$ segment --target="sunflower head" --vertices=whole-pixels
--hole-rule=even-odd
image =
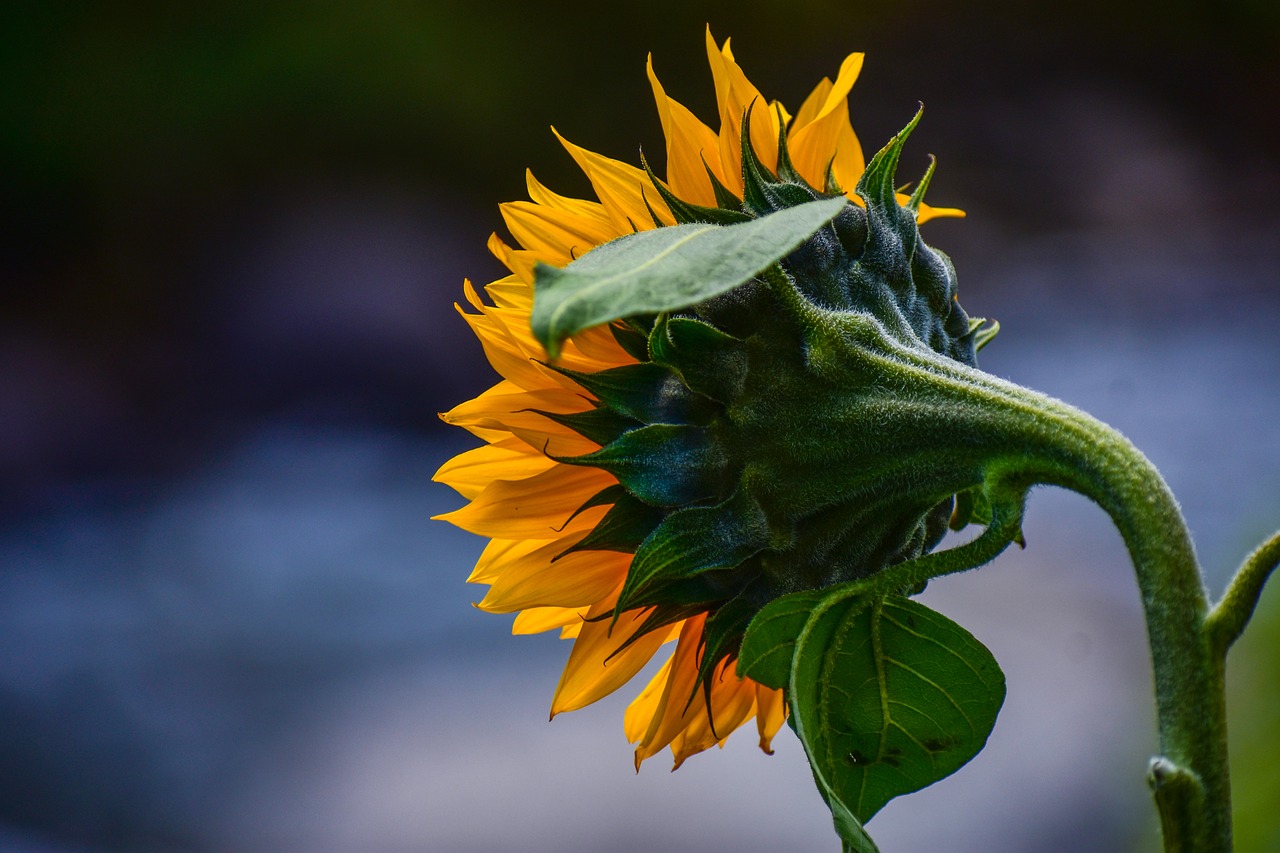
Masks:
[[[909,197],[894,190],[901,150],[920,114],[866,165],[848,122],[846,98],[862,56],[847,59],[836,82],[823,81],[793,119],[779,104],[766,105],[733,59],[707,37],[721,109],[719,136],[670,99],[649,70],[668,142],[667,180],[565,144],[590,177],[600,202],[564,199],[529,179],[534,202],[505,205],[504,214],[522,249],[491,243],[513,274],[488,287],[493,307],[468,294],[479,315],[467,315],[505,382],[443,417],[470,429],[490,444],[448,462],[438,475],[473,502],[444,518],[493,539],[471,579],[492,585],[481,608],[521,612],[516,631],[557,627],[576,643],[553,704],[553,713],[591,702],[627,681],[665,641],[678,639],[674,656],[633,704],[626,721],[639,761],[670,744],[678,760],[718,742],[755,714],[764,748],[784,717],[781,693],[735,675],[733,663],[749,621],[779,596],[863,578],[934,548],[948,528],[981,516],[981,501],[971,498],[982,476],[970,459],[938,450],[933,429],[942,402],[924,389],[903,388],[901,369],[967,370],[988,336],[959,306],[952,263],[920,239],[919,221],[955,213],[923,205],[933,165]],[[617,261],[653,228],[754,235],[819,208],[820,220],[729,287],[661,292],[610,290],[608,315],[590,325],[557,327],[547,318],[553,294],[596,292],[628,273]]]
[[[648,614],[633,639],[698,614],[705,614],[698,682],[708,690],[710,676],[736,653],[747,625],[765,604],[788,593],[848,582],[925,553],[939,543],[954,512],[953,486],[931,480],[915,490],[901,481],[920,452],[920,435],[884,434],[878,419],[893,421],[894,392],[882,362],[907,349],[974,366],[977,328],[958,304],[952,263],[921,240],[915,218],[933,167],[904,205],[895,198],[894,175],[903,144],[920,115],[871,160],[855,189],[859,205],[847,200],[832,219],[785,255],[774,270],[708,300],[662,312],[625,316],[609,328],[637,363],[593,373],[559,369],[592,397],[591,410],[552,418],[603,447],[559,462],[602,469],[617,480],[580,507],[609,506],[600,524],[567,551],[615,549],[635,554],[610,618],[641,608]],[[750,106],[742,120],[741,154],[743,189],[741,199],[715,181],[717,207],[700,206],[682,200],[649,171],[653,188],[678,223],[742,224],[818,200],[845,196],[829,174],[824,189],[813,188],[790,164],[785,128],[778,135],[775,171],[763,165],[748,136]]]

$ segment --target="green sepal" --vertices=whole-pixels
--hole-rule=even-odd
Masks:
[[[600,450],[580,456],[556,459],[565,463],[600,468],[615,476],[632,495],[649,504],[664,507],[679,507],[720,496],[727,483],[728,463],[723,451],[704,427],[666,424],[654,424],[630,431]]]
[[[792,593],[773,600],[758,612],[747,627],[738,652],[737,673],[739,677],[750,678],[773,689],[784,689],[788,687],[796,641],[814,609],[828,594],[828,589],[814,589]]]
[[[776,175],[780,181],[804,186],[808,186],[807,182],[796,170],[791,160],[787,144],[787,133],[786,124],[779,107],[776,111],[778,120],[779,129],[777,151],[777,164]]]
[[[820,194],[802,182],[796,183],[781,181],[760,161],[749,138],[750,117],[754,102],[745,109],[741,127],[742,172],[744,184],[743,209],[756,217],[765,217],[777,211],[792,209],[820,198]]]
[[[834,166],[835,156],[833,155],[828,161],[824,174],[824,191],[829,195],[845,195],[846,191],[836,180],[834,174]]]
[[[909,123],[890,140],[881,150],[876,153],[866,167],[854,191],[866,202],[868,209],[877,209],[894,211],[903,210],[896,202],[896,171],[905,142],[918,125],[922,116],[922,107],[916,113]]]
[[[742,200],[738,197],[722,183],[703,157],[702,161],[710,182],[718,206],[723,209],[737,211],[742,211]]]
[[[566,414],[532,410],[570,429],[588,439],[603,446],[612,442],[628,431],[643,426],[640,422],[620,414],[607,406],[598,406],[583,412]]]
[[[612,504],[611,508],[585,537],[556,556],[555,560],[576,551],[609,551],[633,554],[640,545],[661,523],[666,514],[664,510],[649,505],[633,497],[620,485],[615,484],[605,489],[576,512],[580,512],[595,505]]]
[[[694,690],[701,686],[705,689],[708,703],[715,669],[723,660],[737,655],[741,641],[748,625],[760,608],[760,596],[764,586],[758,580],[754,583],[748,582],[736,596],[718,605],[707,618],[703,628],[697,678]]]
[[[531,321],[532,331],[554,360],[564,340],[576,332],[632,315],[683,309],[740,286],[794,250],[838,213],[848,203],[843,199],[822,199],[733,225],[686,224],[654,229],[614,239],[561,269],[540,263],[535,266],[535,295]]]
[[[680,607],[695,606],[705,613],[725,599],[726,591],[725,580],[729,581],[731,588],[733,579],[718,571],[709,571],[703,574],[679,579],[655,581],[633,595],[627,602],[627,609],[673,606]]]
[[[1000,330],[999,321],[982,318],[969,318],[969,330],[973,337],[974,352],[979,351],[994,339]]]
[[[893,595],[870,603],[838,586],[820,603],[796,641],[789,697],[799,733],[819,783],[829,797],[840,802],[862,824],[893,798],[923,788],[957,771],[984,747],[1005,697],[1005,679],[991,653],[964,629],[916,601]]]
[[[715,413],[715,406],[711,401],[690,391],[672,370],[661,364],[646,361],[641,363],[622,366],[592,373],[583,373],[552,365],[552,368],[580,385],[607,407],[635,421],[646,424],[704,424],[709,422]]]
[[[914,213],[918,213],[921,204],[928,189],[935,171],[937,163],[936,157],[929,155],[930,162],[925,173],[910,196],[906,207]]]
[[[705,223],[720,225],[728,225],[750,221],[752,217],[738,210],[721,207],[710,208],[683,201],[677,196],[662,182],[656,176],[642,154],[641,161],[643,167],[657,191],[667,205],[678,224]]]
[[[706,612],[708,604],[702,600],[694,603],[675,603],[655,605],[638,628],[615,650],[605,659],[605,663],[644,636],[652,632]]]
[[[726,405],[738,399],[744,387],[748,365],[746,348],[744,342],[701,320],[684,317],[671,317],[664,315],[655,324],[649,343],[650,354],[653,361],[676,372],[687,388]]]
[[[638,361],[644,361],[648,359],[648,337],[631,326],[618,322],[609,325],[609,329],[616,341],[630,356]]]
[[[647,194],[642,186],[641,193],[642,200],[649,214],[654,229],[665,227],[667,223],[662,222],[661,218],[648,199]],[[638,233],[639,229],[633,225],[633,233]]]
[[[685,508],[670,513],[637,550],[619,596],[617,607],[624,610],[634,605],[633,600],[660,582],[691,579],[709,571],[735,566],[767,547],[769,539],[768,521],[756,501],[744,492],[740,492],[718,505]]]

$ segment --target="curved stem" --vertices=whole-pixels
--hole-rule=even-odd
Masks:
[[[1041,483],[1069,488],[1097,502],[1117,525],[1132,560],[1144,612],[1153,666],[1160,749],[1149,777],[1162,818],[1166,850],[1227,853],[1232,843],[1225,709],[1225,642],[1238,633],[1266,576],[1280,558],[1280,542],[1270,543],[1249,561],[1225,602],[1210,618],[1209,600],[1191,538],[1174,496],[1152,463],[1119,432],[1076,408],[916,346],[899,343],[880,324],[854,316],[833,332],[813,320],[812,364],[825,368],[828,350],[837,350],[856,369],[830,371],[834,379],[848,378],[853,394],[867,394],[860,406],[832,407],[838,417],[849,413],[848,433],[865,437],[854,455],[861,465],[899,461],[915,481],[934,484],[943,495],[970,470],[997,507],[997,492],[1007,511],[1009,491]],[[968,553],[922,559],[899,568],[901,573],[954,571],[983,548],[1008,545],[990,530]],[[864,390],[890,389],[880,398]]]
[[[1144,612],[1153,666],[1161,754],[1154,762],[1151,782],[1161,814],[1166,849],[1224,853],[1231,850],[1231,814],[1226,738],[1224,648],[1215,636],[1232,634],[1244,608],[1241,604],[1220,608],[1212,624],[1224,626],[1213,631],[1208,624],[1209,601],[1191,538],[1174,496],[1152,463],[1117,431],[1074,407],[984,373],[913,350],[895,353],[893,369],[907,371],[946,403],[955,434],[967,437],[969,451],[988,460],[983,465],[985,484],[1018,482],[1022,488],[1038,483],[1061,486],[1082,494],[1102,506],[1118,527],[1133,562]],[[1249,561],[1231,601],[1247,601],[1274,562],[1270,543]]]
[[[1133,561],[1144,611],[1153,665],[1161,754],[1154,762],[1150,779],[1161,814],[1166,850],[1223,851],[1231,850],[1231,821],[1227,747],[1223,656],[1207,631],[1208,599],[1192,542],[1176,501],[1155,467],[1121,434],[1085,413],[1050,398],[1039,399],[1040,425],[1018,429],[1026,443],[1007,463],[1039,481],[1076,490],[1100,505],[1115,522]],[[1026,401],[1034,393],[1019,389],[1019,397]]]

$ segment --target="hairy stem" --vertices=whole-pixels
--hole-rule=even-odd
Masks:
[[[1230,583],[1223,597],[1212,610],[1206,620],[1206,630],[1214,647],[1224,656],[1229,648],[1240,636],[1252,615],[1267,580],[1280,563],[1280,531],[1265,542],[1246,559]]]
[[[1087,414],[1050,398],[1040,398],[1038,423],[1017,428],[1024,442],[1021,451],[1003,463],[1037,481],[1076,490],[1100,505],[1115,522],[1133,561],[1144,612],[1153,665],[1161,755],[1154,761],[1151,782],[1161,815],[1166,849],[1210,852],[1231,850],[1231,815],[1226,729],[1224,660],[1221,646],[1207,626],[1209,603],[1193,544],[1176,500],[1155,467],[1124,436]],[[1023,401],[1041,396],[1020,389]],[[1252,579],[1264,572],[1255,570],[1246,574]],[[1269,551],[1254,565],[1266,562]]]

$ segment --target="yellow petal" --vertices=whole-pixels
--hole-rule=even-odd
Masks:
[[[553,128],[553,132],[587,176],[619,234],[626,234],[655,227],[649,209],[649,205],[662,219],[664,225],[673,222],[665,204],[653,188],[646,174],[638,168],[587,150],[568,141]]]
[[[641,740],[649,729],[657,713],[670,676],[672,657],[667,660],[638,696],[629,704],[624,717],[624,733],[629,743],[635,743]],[[636,760],[636,769],[639,770],[640,760]]]
[[[459,313],[472,329],[480,341],[489,364],[502,376],[523,388],[536,389],[560,386],[560,382],[556,381],[545,368],[538,364],[512,339],[505,326],[492,317],[482,314],[469,314],[459,306],[455,306]]]
[[[717,135],[681,104],[667,96],[654,71],[651,53],[647,61],[647,72],[661,121],[666,142],[666,182],[676,196],[686,201],[705,206],[716,207],[716,199],[703,162],[714,171],[722,184],[726,182],[720,162]]]
[[[790,133],[793,134],[814,120],[826,104],[827,96],[833,86],[829,78],[824,77],[815,87],[802,104],[790,127]]]
[[[594,369],[598,370],[635,363],[636,359],[629,354],[617,341],[608,325],[601,325],[578,333],[572,336],[570,340],[583,357],[597,364]]]
[[[510,383],[500,383],[477,397],[460,404],[440,416],[446,423],[467,428],[479,426],[489,429],[509,429],[513,426],[569,432],[568,428],[558,425],[539,412],[563,414],[578,412],[590,408],[589,401],[583,396],[561,388],[546,388],[534,390],[522,390]]]
[[[439,416],[447,423],[461,427],[488,440],[497,442],[514,436],[530,448],[544,455],[554,457],[569,457],[584,454],[599,449],[599,445],[551,419],[541,412],[568,414],[589,408],[587,397],[561,388],[542,389],[535,391],[524,391],[510,383],[496,386],[473,400],[467,401]],[[516,392],[508,391],[515,386]]]
[[[523,306],[515,307],[490,306],[485,304],[469,281],[464,281],[464,293],[469,303],[480,312],[479,318],[460,311],[479,336],[492,365],[507,378],[531,389],[558,385],[568,388],[578,388],[572,380],[558,372],[544,367],[539,362],[547,357],[541,343],[534,337],[530,324],[530,314]],[[558,365],[581,372],[592,372],[600,367],[581,353],[570,339],[564,346],[557,360]],[[521,359],[529,364],[520,364]]]
[[[496,538],[557,539],[593,528],[605,513],[607,507],[594,507],[574,516],[575,511],[596,494],[617,481],[600,469],[560,464],[547,471],[520,481],[497,480],[486,487],[477,498],[461,509],[434,517],[476,534]]]
[[[756,717],[760,748],[767,754],[774,754],[771,745],[773,738],[780,729],[787,716],[787,711],[783,692],[756,683]]]
[[[735,61],[727,40],[723,49],[718,49],[708,27],[705,35],[709,63],[712,69],[721,121],[719,136],[720,157],[726,176],[734,176],[734,183],[726,185],[735,192],[741,194],[741,121],[748,106],[752,106],[749,138],[756,155],[768,169],[776,170],[778,137],[780,128],[778,115],[756,88],[747,78]]]
[[[487,246],[491,253],[511,271],[529,290],[531,295],[534,281],[534,275],[533,271],[536,263],[540,259],[535,252],[514,249],[503,242],[495,232],[489,238]],[[531,307],[532,299],[530,295],[529,303]]]
[[[932,219],[941,218],[963,218],[967,215],[964,210],[952,208],[932,207],[924,203],[921,203],[916,219],[918,224],[922,224]]]
[[[467,580],[468,583],[489,583],[500,575],[503,566],[508,562],[541,547],[544,543],[539,540],[524,540],[492,539],[486,546]]]
[[[526,169],[526,184],[531,200],[539,204],[563,211],[594,222],[601,227],[609,227],[610,220],[604,206],[598,202],[571,198],[557,194],[547,188],[536,179],[531,170]],[[614,232],[612,236],[621,236],[621,234]]]
[[[654,631],[640,637],[624,649],[618,651],[626,641],[636,634],[649,614],[649,609],[625,612],[614,626],[607,617],[598,621],[586,621],[582,626],[556,690],[551,709],[552,715],[581,708],[608,695],[631,679],[649,660],[665,640],[665,630]]]
[[[708,704],[704,694],[695,698],[687,713],[688,721],[671,743],[675,770],[689,757],[724,741],[752,715],[756,706],[755,683],[739,679],[732,673],[732,663],[721,663],[712,677],[710,701],[711,716],[708,716]]]
[[[562,555],[572,541],[556,540],[505,564],[478,607],[489,612],[512,612],[532,607],[554,606],[565,607],[580,607],[598,603],[622,583],[632,560],[632,554],[601,551],[580,551]]]
[[[513,311],[519,311],[527,315],[531,314],[532,309],[533,295],[532,287],[516,275],[511,275],[495,281],[485,286],[485,292],[493,301],[496,307]]]
[[[567,626],[580,625],[587,612],[587,608],[540,607],[522,611],[513,622],[512,633],[516,635],[533,634]]]
[[[508,202],[498,207],[512,235],[524,249],[537,253],[541,261],[557,266],[566,265],[596,246],[618,235],[609,223],[603,223],[572,213],[531,202]]]
[[[793,129],[788,136],[788,152],[797,171],[812,185],[821,189],[824,185],[826,169],[836,152],[846,125],[852,133],[849,123],[847,97],[863,65],[863,54],[855,53],[845,59],[836,80],[825,93],[823,102],[803,125]],[[862,156],[860,146],[857,155]]]
[[[681,732],[687,723],[686,710],[692,710],[697,698],[694,693],[697,671],[696,662],[701,643],[705,614],[701,614],[685,621],[674,653],[666,682],[648,727],[638,744],[635,753],[637,767],[644,760],[661,751]]]
[[[558,463],[519,440],[507,440],[500,444],[486,445],[460,454],[445,463],[433,476],[433,480],[448,485],[468,500],[474,498],[492,481],[498,479],[522,479],[542,472]]]
[[[862,206],[862,200],[853,192],[865,169],[865,161],[860,144],[849,121],[847,112],[837,112],[840,118],[835,150],[832,162],[832,175],[837,185],[858,205]]]

